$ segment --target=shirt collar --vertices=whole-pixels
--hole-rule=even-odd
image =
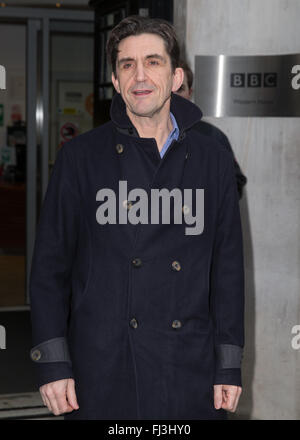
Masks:
[[[179,133],[179,128],[176,120],[175,117],[172,112],[170,112],[170,116],[172,121],[173,127],[173,129],[170,134],[173,138],[173,135],[177,140]]]
[[[163,157],[163,156],[171,144],[173,140],[177,140],[179,136],[179,128],[176,120],[175,117],[171,111],[170,114],[170,115],[173,126],[173,128],[169,134],[168,138],[167,139],[160,152],[160,156]]]

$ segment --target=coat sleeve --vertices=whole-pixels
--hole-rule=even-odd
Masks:
[[[36,235],[29,282],[29,290],[31,309],[32,337],[33,347],[29,355],[35,366],[38,386],[61,379],[73,377],[71,360],[68,349],[67,335],[68,319],[70,306],[72,265],[76,248],[80,215],[78,192],[76,190],[76,177],[72,169],[72,164],[65,145],[59,151],[52,172],[40,214]]]
[[[219,183],[218,217],[211,267],[211,306],[214,324],[215,350],[215,371],[214,384],[236,385],[241,386],[241,364],[244,342],[244,274],[243,253],[242,234],[238,193],[235,178],[234,164],[232,156],[223,150],[220,161],[221,175]]]

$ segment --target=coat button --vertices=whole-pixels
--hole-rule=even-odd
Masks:
[[[124,148],[125,147],[121,144],[117,144],[116,147],[116,151],[120,154],[123,152]]]
[[[132,263],[134,267],[140,267],[142,264],[142,262],[140,258],[136,258],[132,260]]]
[[[123,202],[123,207],[126,209],[130,210],[133,204],[131,201],[125,200]]]
[[[177,320],[174,320],[172,323],[172,327],[175,329],[180,328],[182,326],[181,321]]]
[[[177,261],[173,261],[172,264],[172,269],[176,271],[180,271],[181,270],[181,266],[179,262]]]
[[[40,360],[41,356],[41,354],[40,350],[34,350],[31,354],[31,359],[35,361],[36,361]]]
[[[190,208],[186,205],[183,205],[182,210],[184,214],[185,215],[189,213],[190,212]]]
[[[138,326],[137,320],[134,318],[133,317],[130,321],[130,326],[133,328],[137,328]]]

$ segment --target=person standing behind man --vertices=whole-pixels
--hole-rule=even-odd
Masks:
[[[234,162],[235,174],[236,178],[239,197],[241,200],[243,193],[243,189],[247,182],[247,178],[242,172],[233,152],[231,145],[227,137],[220,129],[213,125],[205,121],[201,120],[193,127],[199,130],[202,134],[213,137],[221,143],[227,150],[233,154]],[[191,100],[193,92],[193,80],[194,76],[192,71],[190,67],[186,61],[180,59],[179,65],[184,71],[184,79],[182,84],[178,90],[175,93],[185,98],[186,99]]]

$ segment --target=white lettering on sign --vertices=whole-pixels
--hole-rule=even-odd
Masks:
[[[300,65],[294,65],[292,68],[291,73],[295,74],[295,75],[292,79],[291,85],[294,90],[296,90],[300,89]]]
[[[4,67],[5,66],[0,65],[0,88],[1,90],[5,90],[6,88],[6,71]]]

